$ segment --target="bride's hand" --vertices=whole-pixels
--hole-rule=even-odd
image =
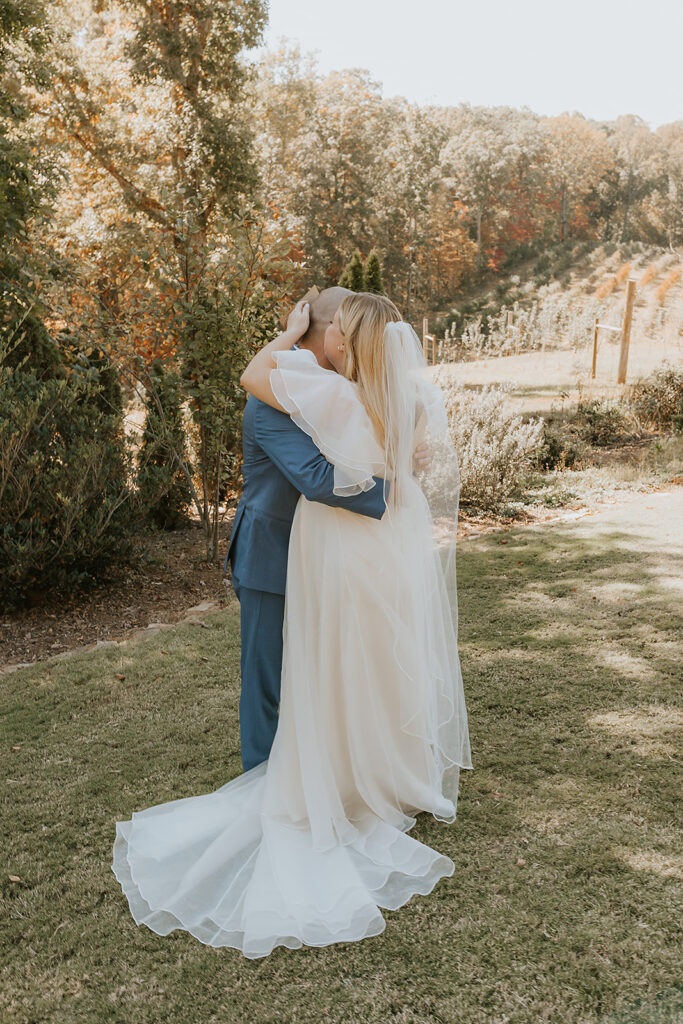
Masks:
[[[290,313],[288,317],[286,330],[277,336],[254,355],[240,377],[240,383],[244,390],[261,401],[280,411],[285,411],[273,393],[270,381],[270,375],[277,362],[274,354],[290,350],[305,333],[309,324],[309,303],[301,299]]]
[[[308,302],[301,300],[292,310],[289,315],[287,321],[287,333],[300,338],[305,334],[308,329],[310,321],[310,307]]]
[[[431,467],[432,459],[431,449],[428,443],[424,442],[416,446],[413,455],[413,474],[417,474],[428,471]]]

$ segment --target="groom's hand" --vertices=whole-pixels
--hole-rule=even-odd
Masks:
[[[413,455],[413,471],[415,475],[430,470],[432,461],[432,455],[430,447],[427,442],[423,442],[415,448]]]
[[[301,300],[296,305],[289,314],[287,321],[287,333],[300,338],[305,334],[308,329],[310,321],[310,306],[308,302]]]

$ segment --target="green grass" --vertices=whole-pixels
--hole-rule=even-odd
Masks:
[[[206,617],[211,629],[188,625],[142,640],[24,669],[2,678],[4,795],[0,1020],[9,1022],[157,1024],[315,1024],[333,1022],[380,1024],[592,1024],[669,1024],[683,1017],[675,911],[682,869],[676,843],[675,679],[680,667],[679,625],[653,555],[618,532],[578,544],[569,525],[536,532],[517,529],[463,543],[459,557],[460,635],[463,672],[469,708],[474,771],[463,774],[458,820],[449,828],[422,814],[412,834],[454,859],[455,875],[387,917],[387,930],[373,939],[323,949],[277,950],[263,961],[247,961],[236,950],[211,950],[181,931],[162,938],[134,924],[110,866],[115,821],[151,804],[212,790],[240,772],[237,696],[239,692],[237,607]]]

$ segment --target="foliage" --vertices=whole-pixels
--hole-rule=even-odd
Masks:
[[[128,562],[133,557],[136,517],[129,481],[131,464],[124,436],[120,410],[107,408],[101,397],[107,390],[105,367],[84,357],[69,363],[62,360],[51,368],[47,365],[54,353],[46,343],[33,346],[38,358],[33,366],[30,347],[19,364],[7,358],[17,338],[0,340],[0,520],[4,524],[0,538],[0,602],[7,607],[35,599],[48,588],[60,591],[89,583],[116,564]],[[34,339],[46,340],[34,321],[28,329]]]
[[[344,270],[339,280],[339,285],[356,292],[364,291],[382,295],[386,294],[383,288],[381,263],[377,251],[373,249],[364,264],[360,251],[356,250]]]
[[[181,293],[169,306],[165,332],[174,339],[174,357],[178,371],[181,396],[189,415],[188,434],[189,454],[178,437],[165,437],[174,462],[187,481],[193,506],[204,531],[208,561],[218,557],[219,527],[227,508],[223,503],[237,484],[241,465],[241,420],[246,396],[238,383],[241,373],[255,350],[279,332],[279,320],[291,282],[292,272],[287,240],[269,238],[262,218],[255,215],[240,225],[232,225],[207,253],[199,282],[185,298]],[[117,333],[123,356],[121,369],[129,385],[145,400],[145,395],[160,397],[150,361],[135,352],[137,319],[134,310],[130,319],[122,315],[106,329]],[[176,294],[177,272],[174,260],[160,253],[154,282],[159,290]]]
[[[356,292],[361,292],[366,290],[365,270],[360,252],[357,249],[347,265],[339,281],[341,286]]]
[[[506,399],[506,389],[498,386],[485,387],[478,393],[458,387],[448,370],[438,369],[435,378],[443,389],[452,442],[458,457],[461,481],[460,504],[484,510],[496,511],[503,508],[509,500],[521,494],[528,470],[537,458],[543,441],[543,420],[539,419],[525,423],[522,418],[511,409]]]
[[[439,345],[440,361],[454,361],[479,358],[483,356],[510,354],[519,351],[538,350],[545,346],[554,347],[565,345],[577,349],[585,345],[595,318],[602,307],[600,302],[592,297],[579,297],[550,286],[543,286],[536,292],[537,298],[530,302],[514,301],[511,306],[486,304],[482,313],[473,316],[467,307],[445,318],[446,327]],[[512,325],[508,321],[508,314],[512,314]]]
[[[614,442],[628,433],[629,421],[626,413],[617,401],[603,398],[578,403],[576,416],[583,437],[590,443],[597,446],[604,446]]]
[[[364,285],[365,291],[376,294],[382,295],[386,294],[383,286],[381,266],[379,256],[374,249],[369,255],[365,265],[365,280]]]
[[[683,431],[683,370],[677,366],[666,364],[648,378],[641,378],[631,386],[627,402],[641,424],[659,430],[668,430]]]
[[[544,417],[543,424],[543,433],[540,446],[535,459],[535,465],[544,470],[562,470],[566,468],[575,468],[585,454],[586,447],[574,426]]]
[[[140,503],[148,520],[161,529],[172,529],[185,521],[186,508],[191,499],[191,491],[185,473],[188,463],[186,437],[182,414],[180,382],[176,372],[157,359],[150,365],[149,374],[151,387],[146,396],[146,418],[142,441],[138,455],[138,472],[137,481]]]
[[[180,367],[182,395],[192,417],[191,456],[174,439],[175,458],[205,532],[208,558],[216,558],[222,502],[239,468],[243,396],[237,381],[252,346],[271,329],[298,268],[293,235],[277,223],[277,211],[259,192],[259,174],[252,143],[254,127],[246,105],[253,70],[244,52],[259,43],[267,10],[262,0],[190,0],[179,14],[177,5],[129,0],[102,5],[81,0],[73,8],[56,7],[51,15],[57,42],[51,58],[51,82],[29,94],[36,121],[50,119],[49,145],[69,169],[69,189],[61,190],[51,225],[42,225],[38,241],[51,250],[60,274],[50,289],[52,322],[91,337],[113,354],[128,384],[150,395],[155,388],[150,367],[157,356]]]
[[[580,115],[563,114],[546,120],[547,142],[547,168],[553,187],[553,204],[559,215],[559,238],[564,241],[568,237],[571,220],[583,215],[580,205],[611,168],[612,158],[605,133]]]
[[[397,99],[381,101],[379,86],[364,73],[349,70],[322,78],[311,56],[282,45],[262,60],[254,105],[260,130],[256,142],[274,187],[278,217],[300,235],[302,254],[316,279],[339,280],[342,253],[376,246],[382,254],[386,289],[408,314],[451,302],[457,290],[474,285],[479,275],[495,277],[511,258],[540,253],[557,238],[566,242],[635,239],[662,245],[683,237],[683,135],[680,121],[652,132],[630,115],[612,122],[593,122],[577,114],[550,118],[506,107],[421,108]]]

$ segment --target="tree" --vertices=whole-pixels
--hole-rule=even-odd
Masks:
[[[315,280],[334,284],[343,272],[344,254],[358,247],[367,252],[373,244],[373,198],[376,186],[378,160],[388,137],[380,86],[366,72],[355,69],[331,74],[316,84],[314,107],[306,119],[306,129],[297,141],[297,172],[291,197],[291,224],[297,228],[309,272]]]
[[[32,281],[32,261],[28,235],[29,221],[45,208],[52,197],[56,174],[50,161],[39,154],[37,145],[27,124],[28,111],[18,85],[21,76],[32,83],[40,78],[41,60],[48,42],[45,26],[45,13],[41,0],[25,0],[21,4],[0,0],[0,181],[0,328],[12,336],[36,301],[36,291]]]
[[[373,191],[372,243],[383,253],[383,285],[393,299],[405,308],[407,319],[411,318],[415,296],[425,302],[429,301],[429,278],[423,272],[428,263],[423,258],[431,246],[430,208],[434,195],[441,185],[442,175],[439,157],[448,137],[448,127],[440,112],[431,108],[424,109],[401,98],[386,101],[384,117],[387,123],[387,140],[380,153]]]
[[[521,178],[532,191],[534,182],[530,171],[542,162],[543,150],[538,116],[527,110],[519,112],[507,107],[484,108],[465,105],[461,110],[454,134],[444,148],[441,159],[445,180],[452,190],[454,199],[464,204],[473,226],[477,249],[477,264],[481,272],[486,267],[485,236],[492,245],[502,233],[509,218],[505,199],[507,191]]]
[[[341,286],[356,292],[364,291],[366,282],[365,277],[365,273],[362,258],[359,250],[356,250],[353,256],[347,265],[339,281]]]
[[[605,133],[591,124],[581,115],[562,114],[556,117],[543,119],[548,141],[547,169],[551,186],[555,194],[560,220],[559,235],[562,242],[568,237],[570,220],[578,205],[597,185],[612,163],[612,158]]]
[[[103,8],[83,0],[72,9],[59,8],[55,16],[63,42],[55,52],[53,87],[42,95],[42,104],[73,146],[82,150],[94,167],[117,184],[130,211],[172,240],[187,296],[195,285],[215,215],[237,216],[253,196],[258,178],[252,150],[252,132],[244,113],[245,93],[250,73],[248,64],[239,58],[243,50],[259,44],[266,20],[265,0],[189,0],[167,3],[162,0],[123,0]]]
[[[683,120],[660,126],[657,130],[657,135],[660,140],[662,159],[662,173],[657,194],[653,199],[653,214],[660,229],[663,239],[668,246],[672,247],[683,243]]]
[[[368,257],[365,267],[365,291],[381,295],[386,295],[382,282],[382,277],[380,261],[377,253],[374,249]]]
[[[53,16],[60,42],[54,52],[51,84],[32,93],[34,114],[48,125],[47,142],[70,167],[69,189],[60,193],[52,239],[58,239],[59,257],[69,270],[58,293],[63,320],[95,331],[117,356],[121,372],[143,393],[154,387],[149,365],[159,355],[183,368],[183,389],[194,423],[195,466],[179,452],[178,459],[204,529],[208,560],[218,556],[220,500],[239,467],[241,411],[245,400],[238,379],[256,341],[271,327],[296,265],[290,261],[291,238],[265,222],[247,95],[253,72],[243,53],[259,43],[266,18],[266,0],[119,0],[102,5],[96,0],[75,0],[74,5],[54,7]]]
[[[652,134],[646,122],[634,114],[619,116],[614,123],[609,139],[614,158],[614,167],[617,175],[619,204],[621,208],[621,220],[618,237],[620,242],[630,241],[632,216],[644,199],[656,188],[659,169],[659,136]]]

